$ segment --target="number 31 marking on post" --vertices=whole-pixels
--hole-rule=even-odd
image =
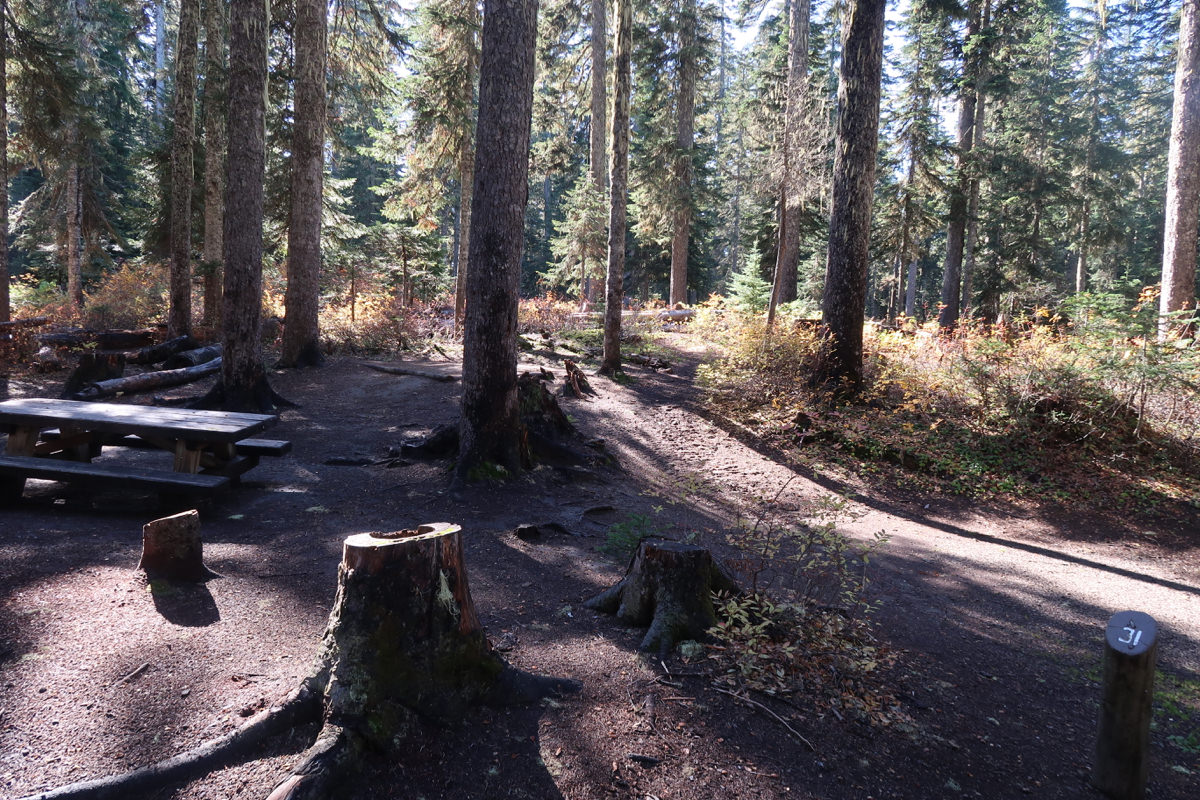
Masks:
[[[1129,626],[1122,628],[1125,636],[1118,639],[1118,643],[1129,645],[1130,649],[1138,646],[1142,637],[1142,631]]]

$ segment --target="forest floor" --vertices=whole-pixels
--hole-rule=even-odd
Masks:
[[[347,535],[446,521],[462,525],[474,602],[492,642],[519,670],[579,680],[581,691],[524,708],[480,708],[452,728],[431,728],[396,754],[372,758],[338,792],[343,798],[879,798],[1099,798],[1088,782],[1098,711],[1101,640],[1108,616],[1129,607],[1150,613],[1160,623],[1159,682],[1148,797],[1180,800],[1200,796],[1200,526],[1194,508],[1118,520],[1098,509],[976,505],[944,495],[921,496],[868,483],[852,472],[818,474],[790,463],[706,411],[691,378],[706,346],[683,332],[669,338],[671,372],[630,367],[626,383],[592,377],[595,396],[560,402],[586,438],[603,438],[617,465],[568,470],[541,468],[506,484],[482,484],[457,497],[448,491],[449,464],[394,457],[398,446],[456,419],[460,384],[375,372],[354,358],[334,358],[322,369],[271,374],[276,390],[298,403],[267,436],[292,440],[294,452],[255,467],[240,486],[200,507],[206,562],[220,577],[196,586],[149,585],[137,571],[141,525],[163,512],[152,495],[92,492],[31,481],[20,504],[0,511],[0,797],[15,798],[78,780],[122,772],[173,755],[235,728],[257,710],[284,697],[308,673],[332,602],[342,541]],[[850,495],[856,514],[842,529],[863,542],[882,530],[890,540],[871,562],[878,637],[892,658],[883,677],[905,723],[880,727],[796,694],[787,705],[759,698],[792,726],[719,690],[707,659],[647,659],[636,651],[642,634],[583,607],[582,602],[618,580],[626,565],[600,551],[613,524],[642,518],[663,536],[694,538],[723,556],[735,556],[726,539],[744,521],[793,526],[810,516],[816,497]],[[246,761],[150,796],[179,799],[265,797],[316,735],[309,727],[269,741]],[[0,396],[58,395],[58,382],[13,372]],[[404,365],[457,374],[455,361],[422,361]],[[523,522],[540,526],[541,536],[523,541],[513,532]]]

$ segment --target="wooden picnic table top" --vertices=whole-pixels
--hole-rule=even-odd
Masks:
[[[75,426],[88,430],[220,443],[235,442],[253,435],[277,423],[279,416],[271,415],[124,404],[86,402],[48,398],[17,398],[0,402],[0,426],[25,428]]]

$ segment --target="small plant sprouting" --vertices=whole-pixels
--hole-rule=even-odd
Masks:
[[[603,553],[622,558],[631,558],[643,539],[655,536],[658,532],[649,516],[642,514],[629,514],[625,521],[611,525],[606,535],[606,543],[599,548]]]

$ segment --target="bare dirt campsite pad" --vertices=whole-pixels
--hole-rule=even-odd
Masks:
[[[1088,797],[1104,624],[1116,610],[1138,607],[1161,624],[1159,683],[1149,797],[1200,797],[1200,565],[1196,516],[1120,521],[1034,508],[978,509],[942,497],[876,496],[847,476],[805,474],[736,439],[702,412],[690,378],[697,354],[680,353],[672,373],[632,366],[625,384],[590,377],[595,396],[561,401],[586,438],[602,438],[620,466],[545,467],[509,483],[484,483],[456,497],[448,491],[448,462],[407,457],[401,446],[456,418],[459,384],[368,369],[361,360],[335,359],[324,369],[272,374],[274,388],[296,403],[271,434],[294,442],[292,454],[260,463],[237,488],[200,507],[205,564],[220,576],[200,584],[149,583],[137,572],[142,524],[165,513],[153,496],[32,483],[19,505],[0,511],[0,797],[14,797],[139,767],[226,733],[291,691],[310,669],[332,602],[344,538],[445,520],[462,526],[475,607],[492,643],[510,664],[524,672],[577,680],[581,691],[521,707],[479,707],[449,727],[426,727],[394,753],[373,758],[338,791],[344,798],[783,798]],[[745,703],[728,692],[707,651],[658,659],[637,654],[642,635],[582,605],[621,576],[626,564],[599,552],[614,524],[638,524],[664,536],[697,542],[736,562],[725,535],[746,519],[797,524],[818,496],[859,491],[847,532],[864,541],[882,529],[891,539],[871,564],[887,725],[802,692],[782,699],[753,693]],[[157,798],[265,797],[317,735],[315,725],[269,740],[240,763],[152,794]],[[13,374],[6,393],[56,396],[59,388],[37,377]],[[456,363],[436,360],[403,366],[455,374]]]

